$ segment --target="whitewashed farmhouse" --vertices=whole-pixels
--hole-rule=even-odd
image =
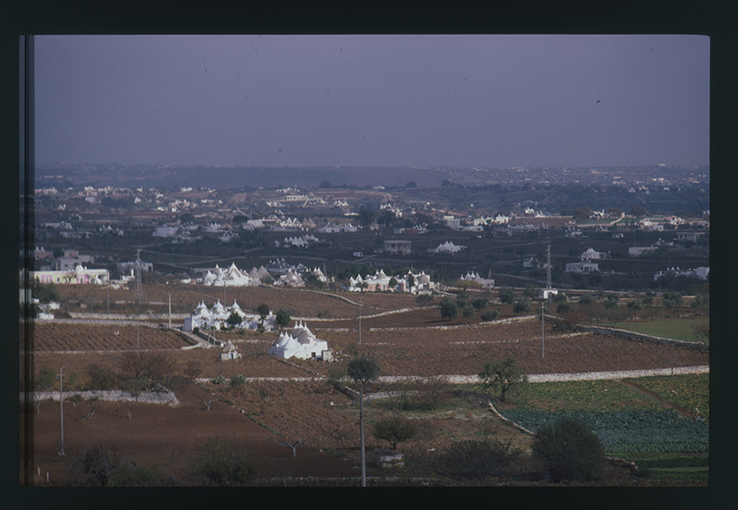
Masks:
[[[227,321],[231,313],[235,313],[241,317],[242,322],[234,327],[237,329],[248,329],[257,330],[261,321],[260,316],[253,314],[246,314],[240,307],[235,300],[231,307],[226,307],[218,301],[210,310],[202,301],[191,314],[190,317],[186,317],[183,328],[184,331],[192,331],[196,328],[203,330],[215,329],[216,330],[222,329],[230,326]],[[269,315],[263,320],[263,326],[268,332],[274,328],[276,316],[270,311]]]
[[[284,359],[295,357],[301,359],[332,360],[332,354],[328,347],[327,342],[319,339],[311,332],[307,326],[300,322],[295,326],[291,332],[283,332],[271,347],[269,348],[268,353]]]

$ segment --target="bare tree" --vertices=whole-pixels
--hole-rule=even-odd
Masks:
[[[213,403],[220,400],[219,397],[215,397],[215,398],[208,401],[203,400],[205,399],[200,398],[201,401],[205,404],[207,412],[208,411],[209,411],[212,404]]]
[[[87,421],[91,419],[95,412],[95,408],[96,402],[95,400],[91,400],[91,408],[89,412],[86,416],[82,417],[82,421]]]
[[[298,445],[305,443],[308,440],[306,439],[297,440],[291,444],[285,441],[286,442],[279,442],[274,436],[270,436],[270,438],[266,440],[273,439],[278,445],[290,448],[292,451],[292,456],[296,458],[296,450]]]

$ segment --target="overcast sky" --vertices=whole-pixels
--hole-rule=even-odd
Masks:
[[[308,36],[243,35],[237,36],[37,36],[35,46],[36,163],[96,163],[283,167],[335,166],[502,167],[559,167],[642,165],[708,165],[709,161],[709,39],[704,36],[487,36]]]

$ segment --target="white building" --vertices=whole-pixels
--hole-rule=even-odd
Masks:
[[[648,253],[655,251],[658,247],[652,245],[648,247],[628,247],[628,256],[641,256]]]
[[[605,253],[601,252],[598,252],[591,248],[589,248],[589,249],[582,253],[581,255],[581,259],[584,260],[588,260],[601,259],[605,258]]]
[[[215,267],[215,273],[208,271],[202,279],[202,284],[208,286],[214,286],[218,287],[229,286],[258,286],[260,282],[250,277],[248,273],[244,273],[236,267],[235,262],[227,269],[221,269],[217,264]]]
[[[490,288],[494,287],[494,279],[486,279],[482,277],[479,274],[472,271],[468,273],[460,278],[463,281],[472,281],[477,283],[483,287]]]
[[[455,245],[452,241],[447,241],[441,244],[437,247],[433,249],[429,249],[428,252],[433,253],[456,253],[466,248],[466,246]]]
[[[411,241],[403,240],[385,240],[384,244],[384,248],[387,253],[411,254]]]
[[[582,261],[574,263],[567,263],[566,265],[565,272],[573,272],[581,274],[587,274],[599,271],[598,264],[587,261]]]
[[[699,267],[695,269],[682,270],[678,267],[674,268],[673,266],[665,271],[660,271],[654,275],[654,281],[658,281],[658,279],[664,276],[675,276],[673,277],[685,276],[702,280],[706,280],[710,271],[710,267]]]
[[[260,316],[253,314],[246,314],[240,307],[235,300],[231,307],[224,307],[219,300],[210,310],[202,301],[197,307],[185,320],[183,328],[184,331],[193,331],[195,327],[201,330],[205,330],[214,329],[219,330],[230,326],[227,321],[231,313],[235,313],[241,317],[242,321],[240,324],[236,325],[236,329],[248,329],[257,330],[261,322]],[[276,318],[271,310],[263,322],[264,330],[271,331],[274,327]]]
[[[430,292],[435,288],[435,284],[431,281],[430,277],[423,272],[419,273],[413,273],[410,269],[406,275],[396,275],[392,277],[386,275],[383,270],[379,270],[373,275],[367,275],[366,279],[359,275],[355,278],[349,278],[349,291],[354,292],[360,292],[363,290],[368,292],[387,291],[407,292],[414,294],[426,293]],[[390,283],[393,278],[398,282],[394,286]]]
[[[287,359],[293,357],[301,359],[329,360],[333,358],[326,341],[318,339],[308,328],[308,327],[301,322],[295,326],[291,332],[283,332],[271,347],[269,348],[268,353],[281,358]]]
[[[159,237],[172,237],[176,236],[179,230],[179,227],[173,226],[164,226],[160,227],[156,227],[155,231],[152,236]]]
[[[51,283],[58,284],[93,284],[102,285],[109,281],[109,271],[106,269],[89,269],[78,263],[74,269],[65,271],[31,271],[31,279],[37,281],[42,284],[47,284]]]

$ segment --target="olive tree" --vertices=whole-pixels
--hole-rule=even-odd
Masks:
[[[515,300],[515,293],[513,289],[509,288],[501,288],[498,294],[499,301],[504,304],[512,304]]]
[[[418,430],[415,424],[398,416],[395,416],[379,420],[374,424],[372,433],[378,439],[387,441],[390,445],[391,449],[395,450],[398,443],[406,441],[415,436]]]
[[[486,387],[491,388],[500,392],[500,400],[505,401],[506,394],[512,388],[518,386],[525,386],[528,381],[527,375],[523,371],[517,364],[516,358],[510,356],[500,360],[493,360],[485,362],[482,370],[478,375],[479,378]]]
[[[441,302],[439,307],[440,309],[441,318],[450,320],[458,315],[459,307],[457,303],[449,298],[444,298]]]
[[[280,309],[275,316],[275,320],[276,324],[280,327],[280,331],[284,327],[288,325],[291,319],[290,315],[285,309]]]

